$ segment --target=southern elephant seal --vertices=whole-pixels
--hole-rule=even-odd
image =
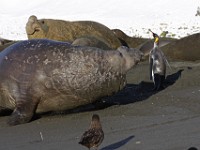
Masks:
[[[42,19],[38,20],[36,16],[32,15],[34,16],[30,16],[26,25],[26,31],[28,38],[28,39],[41,38],[45,38],[54,40],[72,42],[78,38],[85,36],[91,36],[101,40],[102,41],[111,48],[115,49],[122,45],[121,44],[119,40],[111,30],[107,27],[102,24],[92,21],[73,21],[73,22],[61,20],[46,19]]]
[[[103,97],[111,95],[122,89],[126,84],[126,72],[139,62],[142,56],[141,52],[135,49],[130,49],[126,47],[120,47],[116,50],[103,50],[95,47],[73,46],[68,43],[55,41],[44,39],[33,39],[31,40],[21,41],[7,48],[0,53],[0,106],[6,108],[14,110],[8,123],[11,125],[15,125],[25,123],[30,121],[35,112],[38,113],[52,111],[60,111],[75,108],[79,106],[94,102]]]
[[[9,42],[2,45],[0,45],[0,52],[4,50],[6,48],[10,46],[15,43],[20,42],[18,41],[11,41],[13,42]]]
[[[193,61],[200,60],[200,33],[196,33],[196,34],[191,35],[180,39],[172,42],[169,44],[161,48],[167,57],[173,60],[178,60]]]
[[[96,37],[89,36],[86,36],[78,38],[72,42],[72,45],[79,46],[85,46],[96,47],[106,50],[112,49],[110,47],[101,40],[96,38]]]
[[[148,40],[149,39],[141,38],[131,37],[125,34],[122,30],[118,29],[112,29],[113,33],[117,36],[120,41],[121,41],[122,45],[127,46],[133,48],[137,47],[138,46],[141,44],[142,44]]]
[[[0,38],[0,53],[2,51],[7,47],[17,42],[17,41],[10,40],[6,39]]]
[[[7,43],[14,42],[11,40],[5,39],[0,37],[0,46],[5,45]]]

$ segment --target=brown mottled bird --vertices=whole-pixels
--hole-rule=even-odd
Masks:
[[[99,115],[95,114],[92,116],[92,120],[90,126],[88,130],[84,132],[80,140],[79,144],[80,144],[87,147],[90,150],[90,148],[95,148],[97,150],[98,147],[102,142],[104,138],[104,133],[102,129],[102,127],[100,121]]]

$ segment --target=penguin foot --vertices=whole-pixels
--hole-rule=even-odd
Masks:
[[[152,91],[156,92],[154,91],[160,91],[166,88],[162,85],[158,87],[156,86],[155,85],[153,89],[150,90]]]

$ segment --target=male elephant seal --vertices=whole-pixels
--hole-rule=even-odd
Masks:
[[[45,38],[54,40],[72,42],[78,38],[85,36],[91,36],[101,40],[102,41],[107,45],[113,49],[115,49],[122,45],[121,44],[119,40],[111,30],[107,27],[102,24],[92,21],[73,21],[73,22],[61,20],[46,19],[42,19],[38,20],[36,16],[32,15],[34,16],[30,16],[26,25],[26,29],[27,35],[29,39],[40,38]]]
[[[113,33],[117,36],[120,41],[121,41],[122,45],[127,46],[133,48],[137,47],[138,46],[141,44],[142,44],[148,40],[148,39],[143,38],[131,37],[127,35],[122,31],[119,29],[112,29]]]
[[[7,43],[14,42],[12,40],[4,39],[0,37],[0,46],[5,45]]]
[[[97,47],[105,50],[112,49],[101,40],[96,38],[96,37],[89,36],[86,36],[78,38],[72,42],[72,45],[80,46],[84,46]]]
[[[30,121],[35,112],[60,111],[70,109],[93,102],[105,96],[108,96],[121,90],[126,85],[126,72],[139,62],[142,56],[141,52],[137,50],[124,47],[120,47],[116,50],[108,50],[108,51],[92,47],[86,47],[72,46],[71,44],[43,39],[33,39],[30,40],[19,42],[7,48],[0,53],[0,106],[6,108],[12,109],[14,110],[8,123],[11,125],[15,125],[25,123]]]
[[[4,50],[6,48],[19,41],[11,41],[13,42],[6,43],[2,45],[0,45],[0,52]]]
[[[167,57],[173,60],[178,60],[193,61],[200,60],[200,33],[195,33],[197,34],[190,35],[186,37],[184,37],[178,40],[174,41],[167,45],[162,48],[163,52],[165,53]]]

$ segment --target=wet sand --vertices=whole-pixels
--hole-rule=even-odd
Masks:
[[[0,140],[0,149],[15,150],[34,150],[38,149],[45,150],[86,150],[88,149],[78,144],[81,135],[89,126],[90,120],[93,113],[99,114],[101,119],[102,124],[105,135],[105,139],[99,148],[102,150],[186,150],[191,147],[196,147],[200,150],[200,125],[200,62],[171,62],[172,71],[167,67],[167,78],[165,84],[165,89],[158,92],[151,92],[153,85],[149,78],[149,69],[148,62],[143,62],[130,71],[127,76],[127,85],[124,90],[111,97],[102,100],[94,105],[89,105],[83,108],[76,110],[72,113],[59,114],[53,115],[43,115],[29,123],[11,127],[7,126],[6,122],[9,116],[4,116],[0,117],[0,131],[1,135]]]

